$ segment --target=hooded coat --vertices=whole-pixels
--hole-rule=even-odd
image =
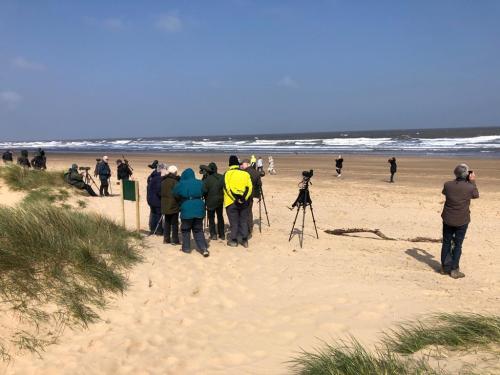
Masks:
[[[208,169],[209,173],[207,177],[203,180],[205,191],[205,200],[207,209],[214,210],[219,207],[223,207],[223,200],[224,176],[218,173],[217,165],[213,162],[208,165]]]
[[[159,208],[161,207],[161,186],[162,178],[160,172],[148,179],[147,192],[147,202],[150,207]]]
[[[205,218],[205,204],[203,200],[204,192],[205,194],[203,183],[202,181],[196,179],[194,172],[190,167],[182,172],[180,181],[177,183],[173,190],[174,195],[180,204],[181,219]]]

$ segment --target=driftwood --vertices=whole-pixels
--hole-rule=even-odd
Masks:
[[[395,241],[422,242],[440,243],[443,241],[440,239],[435,239],[426,237],[404,238],[393,238],[387,236],[378,229],[354,228],[348,228],[344,229],[325,230],[326,233],[339,236],[352,234],[353,233],[370,233],[374,234],[384,240]]]

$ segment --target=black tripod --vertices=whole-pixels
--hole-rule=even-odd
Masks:
[[[302,185],[299,191],[299,194],[296,200],[292,206],[292,210],[295,206],[297,209],[296,215],[293,223],[289,238],[289,242],[292,239],[294,232],[296,222],[301,208],[302,208],[302,229],[299,235],[299,240],[301,249],[303,245],[304,232],[305,220],[306,208],[309,206],[311,213],[316,234],[317,238],[319,239],[316,223],[312,206],[312,201],[310,196],[309,189],[310,178],[303,178]]]
[[[268,215],[267,207],[265,201],[262,185],[260,188],[260,197],[258,202],[259,204],[259,232],[262,233],[262,204],[263,204],[268,226],[270,226],[270,223]]]
[[[95,181],[88,172],[87,168],[86,170],[85,168],[84,171],[83,175],[85,184],[90,185],[91,187],[92,183],[96,188],[98,191],[99,189]]]

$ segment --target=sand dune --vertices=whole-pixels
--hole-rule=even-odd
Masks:
[[[348,227],[378,228],[392,237],[441,236],[442,183],[450,177],[453,166],[462,160],[451,159],[401,158],[395,184],[387,184],[388,166],[384,157],[347,157],[342,179],[335,178],[331,158],[324,156],[283,156],[275,158],[278,175],[264,177],[264,186],[272,227],[263,226],[262,235],[256,231],[248,249],[226,247],[225,242],[210,242],[211,256],[206,259],[194,251],[190,256],[180,252],[178,247],[163,244],[160,237],[147,238],[144,253],[145,261],[130,272],[131,287],[124,296],[115,299],[109,309],[101,313],[103,321],[84,330],[66,331],[58,344],[48,348],[42,359],[27,354],[0,368],[2,374],[288,374],[287,361],[302,348],[310,349],[332,339],[353,334],[367,344],[373,343],[379,332],[397,322],[431,312],[468,311],[498,313],[500,306],[499,242],[500,204],[500,165],[498,160],[469,160],[471,167],[476,171],[481,198],[472,204],[472,221],[464,246],[462,265],[466,278],[457,281],[434,272],[439,264],[440,244],[383,241],[370,236],[336,237],[323,233],[325,229]],[[295,200],[301,170],[315,168],[311,191],[320,237],[315,240],[311,217],[307,215],[304,248],[299,247],[297,237],[287,242],[294,214],[285,207]],[[215,160],[223,171],[227,162],[224,155],[164,155],[129,155],[141,185],[142,197],[142,227],[146,230],[148,210],[145,200],[145,179],[149,171],[145,165],[154,158],[186,168]],[[120,202],[118,197],[106,198],[86,198],[88,209],[97,211],[119,220]],[[93,155],[50,155],[49,164],[52,169],[66,168],[75,160],[81,165],[92,165]],[[18,202],[20,195],[0,186],[0,204]],[[134,226],[132,205],[128,210],[127,223]]]

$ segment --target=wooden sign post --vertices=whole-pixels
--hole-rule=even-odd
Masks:
[[[125,200],[131,201],[135,201],[136,205],[136,229],[138,233],[140,230],[140,204],[139,185],[138,181],[124,180],[126,181],[122,181],[122,195],[121,193],[122,201],[122,224],[125,228]]]

